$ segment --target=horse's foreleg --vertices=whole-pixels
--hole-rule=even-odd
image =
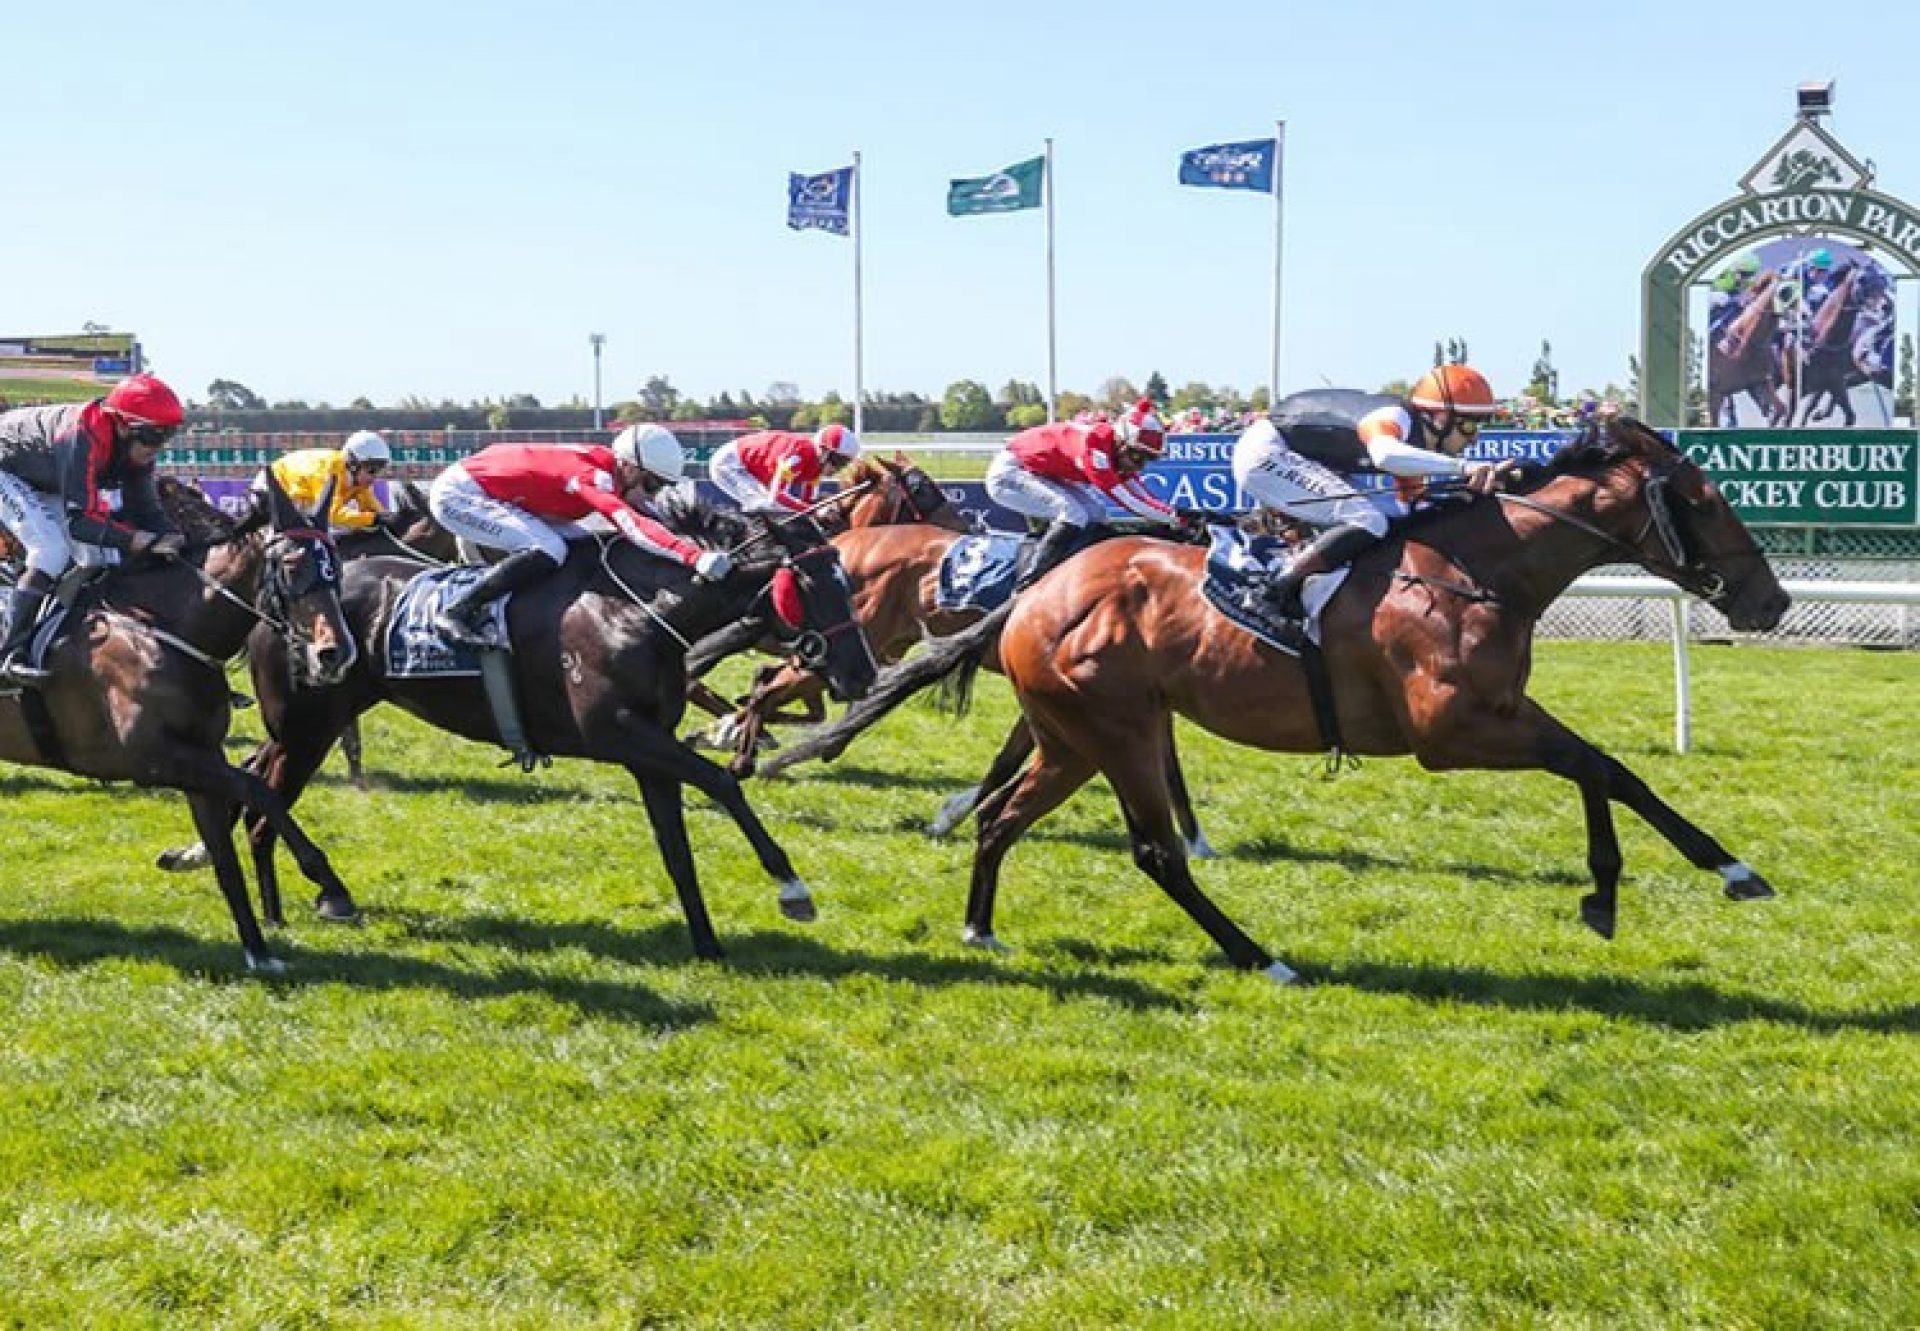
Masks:
[[[241,941],[247,969],[254,973],[275,974],[284,971],[286,965],[271,954],[252,907],[243,870],[232,839],[232,819],[230,807],[223,795],[204,792],[188,793],[187,798],[197,832],[203,843]]]
[[[724,719],[732,716],[735,710],[733,704],[719,694],[710,686],[699,680],[689,677],[686,689],[687,701],[716,717]]]
[[[335,923],[352,923],[362,915],[354,900],[304,833],[292,821],[290,810],[319,769],[333,744],[331,727],[318,732],[282,728],[283,739],[268,741],[249,762],[248,768],[281,805],[284,819],[278,822],[256,805],[247,827],[264,911],[270,924],[285,925],[275,855],[277,837],[284,836],[304,875],[321,887],[313,906],[322,920]],[[323,877],[315,877],[313,856],[317,856]],[[291,837],[285,833],[289,825],[295,830]]]
[[[746,837],[763,869],[779,884],[779,907],[786,918],[804,922],[813,920],[817,914],[808,888],[798,877],[786,852],[773,838],[749,804],[739,781],[723,768],[691,750],[654,721],[625,707],[616,712],[614,731],[597,739],[595,755],[627,767],[638,779],[662,778],[690,785],[724,809]]]
[[[946,835],[977,810],[983,822],[1004,804],[1034,747],[1031,729],[1023,715],[1018,719],[980,782],[945,799],[926,829],[929,836],[938,838]]]
[[[735,776],[744,780],[754,774],[757,752],[769,722],[776,716],[782,704],[811,685],[817,691],[819,684],[814,677],[782,662],[763,666],[756,672],[748,697],[730,722],[735,754],[727,766]]]
[[[340,737],[340,746],[348,768],[349,778],[356,787],[364,790],[367,785],[363,761],[363,748],[358,719],[348,722]]]

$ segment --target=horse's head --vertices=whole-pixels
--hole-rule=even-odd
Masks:
[[[269,470],[264,520],[269,524],[258,603],[260,609],[287,643],[295,683],[322,687],[338,682],[355,663],[358,650],[340,601],[340,560],[323,518],[331,509],[333,488],[330,483],[311,513],[303,511],[291,500]]]
[[[1646,568],[1707,601],[1739,631],[1764,631],[1776,627],[1791,602],[1753,536],[1709,477],[1657,432],[1631,417],[1593,423],[1555,458],[1554,470],[1571,470],[1590,465],[1627,472],[1638,478],[1638,499],[1647,514],[1637,533],[1622,542]]]
[[[841,493],[846,499],[831,501],[822,508],[823,529],[836,533],[847,528],[925,523],[956,531],[969,530],[966,521],[954,510],[943,488],[923,468],[898,452],[891,461],[869,454],[858,460],[842,477]]]
[[[848,701],[864,696],[877,676],[877,665],[853,608],[851,586],[837,552],[817,523],[802,515],[783,517],[756,514],[748,519],[750,527],[748,561],[741,566],[749,576],[763,576],[767,601],[780,627],[793,635],[792,652],[804,668],[821,676],[835,698]]]

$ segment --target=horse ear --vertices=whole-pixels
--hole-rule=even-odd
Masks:
[[[322,529],[328,525],[327,519],[332,510],[337,481],[337,477],[329,477],[328,481],[312,510],[305,515],[308,525]]]
[[[265,473],[267,484],[270,517],[273,530],[282,531],[302,525],[303,519],[298,509],[286,492],[272,469],[268,468]]]

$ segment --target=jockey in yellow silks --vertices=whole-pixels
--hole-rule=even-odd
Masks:
[[[292,451],[275,460],[269,468],[283,490],[302,509],[311,511],[331,482],[334,488],[331,509],[326,519],[330,532],[370,529],[386,511],[375,493],[374,480],[391,464],[391,451],[383,439],[372,431],[360,431],[350,436],[341,449],[317,448]],[[265,471],[253,481],[252,490],[263,495],[266,490]]]

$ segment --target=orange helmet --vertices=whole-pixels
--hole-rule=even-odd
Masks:
[[[1409,404],[1421,409],[1474,417],[1491,415],[1496,409],[1496,399],[1486,378],[1465,364],[1446,364],[1428,372],[1415,385],[1408,397]]]

